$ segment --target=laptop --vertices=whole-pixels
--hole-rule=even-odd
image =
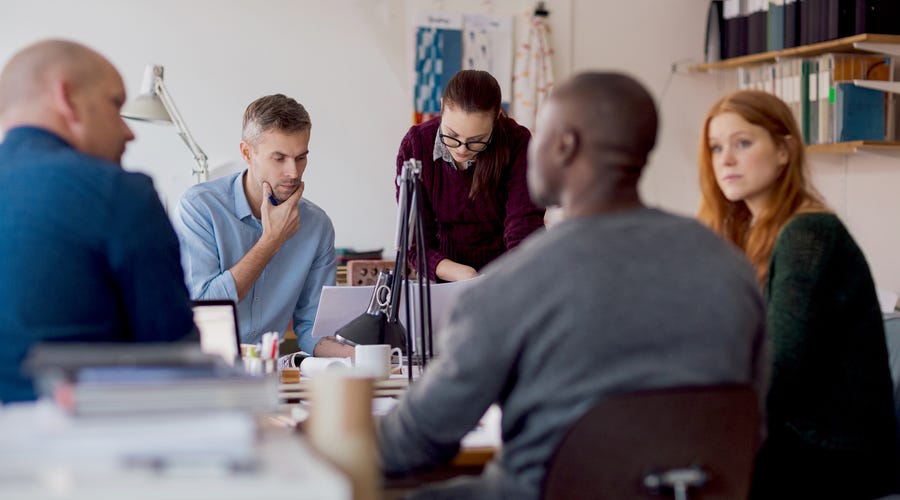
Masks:
[[[240,340],[236,304],[230,300],[195,300],[192,304],[194,322],[199,332],[201,349],[205,353],[219,355],[230,365],[234,365],[240,358]]]
[[[332,335],[339,329],[365,312],[374,292],[374,286],[325,286],[321,289],[319,302],[311,336],[315,339]],[[480,282],[478,278],[462,281],[430,285],[432,328],[434,343],[432,353],[437,354],[441,329],[457,296],[467,288]],[[416,307],[417,297],[414,292],[412,297],[413,319],[412,339],[414,352],[418,352],[416,346],[418,335],[415,326],[419,324],[416,318]],[[401,299],[398,316],[401,323],[406,327],[405,294]],[[407,329],[408,335],[411,329]]]

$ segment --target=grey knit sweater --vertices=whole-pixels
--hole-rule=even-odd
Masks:
[[[547,461],[570,424],[594,404],[608,395],[649,388],[734,382],[763,385],[764,308],[751,267],[738,252],[695,221],[647,208],[571,220],[529,238],[518,248],[495,262],[456,304],[438,335],[442,353],[394,410],[378,422],[380,455],[385,472],[393,474],[417,470],[449,460],[457,452],[459,439],[474,426],[487,407],[494,402],[501,404],[503,449],[481,477],[479,489],[464,488],[461,494],[481,497],[538,498]]]

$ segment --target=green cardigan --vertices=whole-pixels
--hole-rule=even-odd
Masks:
[[[768,337],[772,344],[774,361],[767,403],[769,429],[792,432],[808,443],[822,448],[887,453],[896,442],[896,427],[892,404],[892,386],[882,320],[874,285],[865,257],[839,219],[831,213],[809,213],[795,216],[781,231],[774,246],[766,283]]]

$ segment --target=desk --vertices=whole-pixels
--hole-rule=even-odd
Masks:
[[[442,480],[455,475],[479,474],[481,470],[496,454],[500,441],[500,412],[498,407],[490,407],[478,428],[464,438],[458,455],[447,465],[441,468],[438,475]],[[305,419],[305,414],[298,418],[289,417],[292,408],[308,397],[309,391],[309,379],[304,377],[299,383],[279,384],[279,400],[282,405],[282,413],[272,418],[279,425],[290,427],[299,427]],[[393,378],[375,382],[373,394],[376,398],[392,397],[397,398],[403,394],[408,386],[408,378]]]
[[[0,499],[36,499],[99,500],[181,498],[218,500],[255,498],[330,499],[351,499],[352,494],[348,480],[311,450],[304,438],[284,429],[262,427],[259,441],[255,448],[257,461],[251,470],[232,471],[220,466],[185,466],[169,469],[157,469],[147,466],[112,466],[104,462],[103,457],[96,461],[91,460],[93,449],[86,443],[83,451],[70,449],[55,451],[52,444],[40,443],[47,457],[28,455],[28,443],[41,436],[40,429],[23,429],[24,439],[10,434],[5,423],[25,427],[21,423],[31,409],[0,407],[0,427],[7,431],[0,438]],[[84,457],[78,461],[72,457]]]

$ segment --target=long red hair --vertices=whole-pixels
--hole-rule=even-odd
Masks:
[[[801,132],[790,110],[784,102],[772,94],[754,90],[743,90],[727,95],[714,104],[707,114],[701,132],[699,154],[699,176],[702,198],[697,218],[717,233],[742,249],[755,268],[758,280],[761,284],[765,283],[769,262],[777,236],[784,225],[797,213],[828,211],[820,196],[807,182],[805,151]],[[719,187],[714,171],[708,137],[710,120],[718,115],[729,112],[737,114],[749,123],[766,129],[777,146],[785,147],[789,156],[788,163],[774,182],[773,188],[762,212],[758,214],[755,220],[744,201],[728,201]]]

